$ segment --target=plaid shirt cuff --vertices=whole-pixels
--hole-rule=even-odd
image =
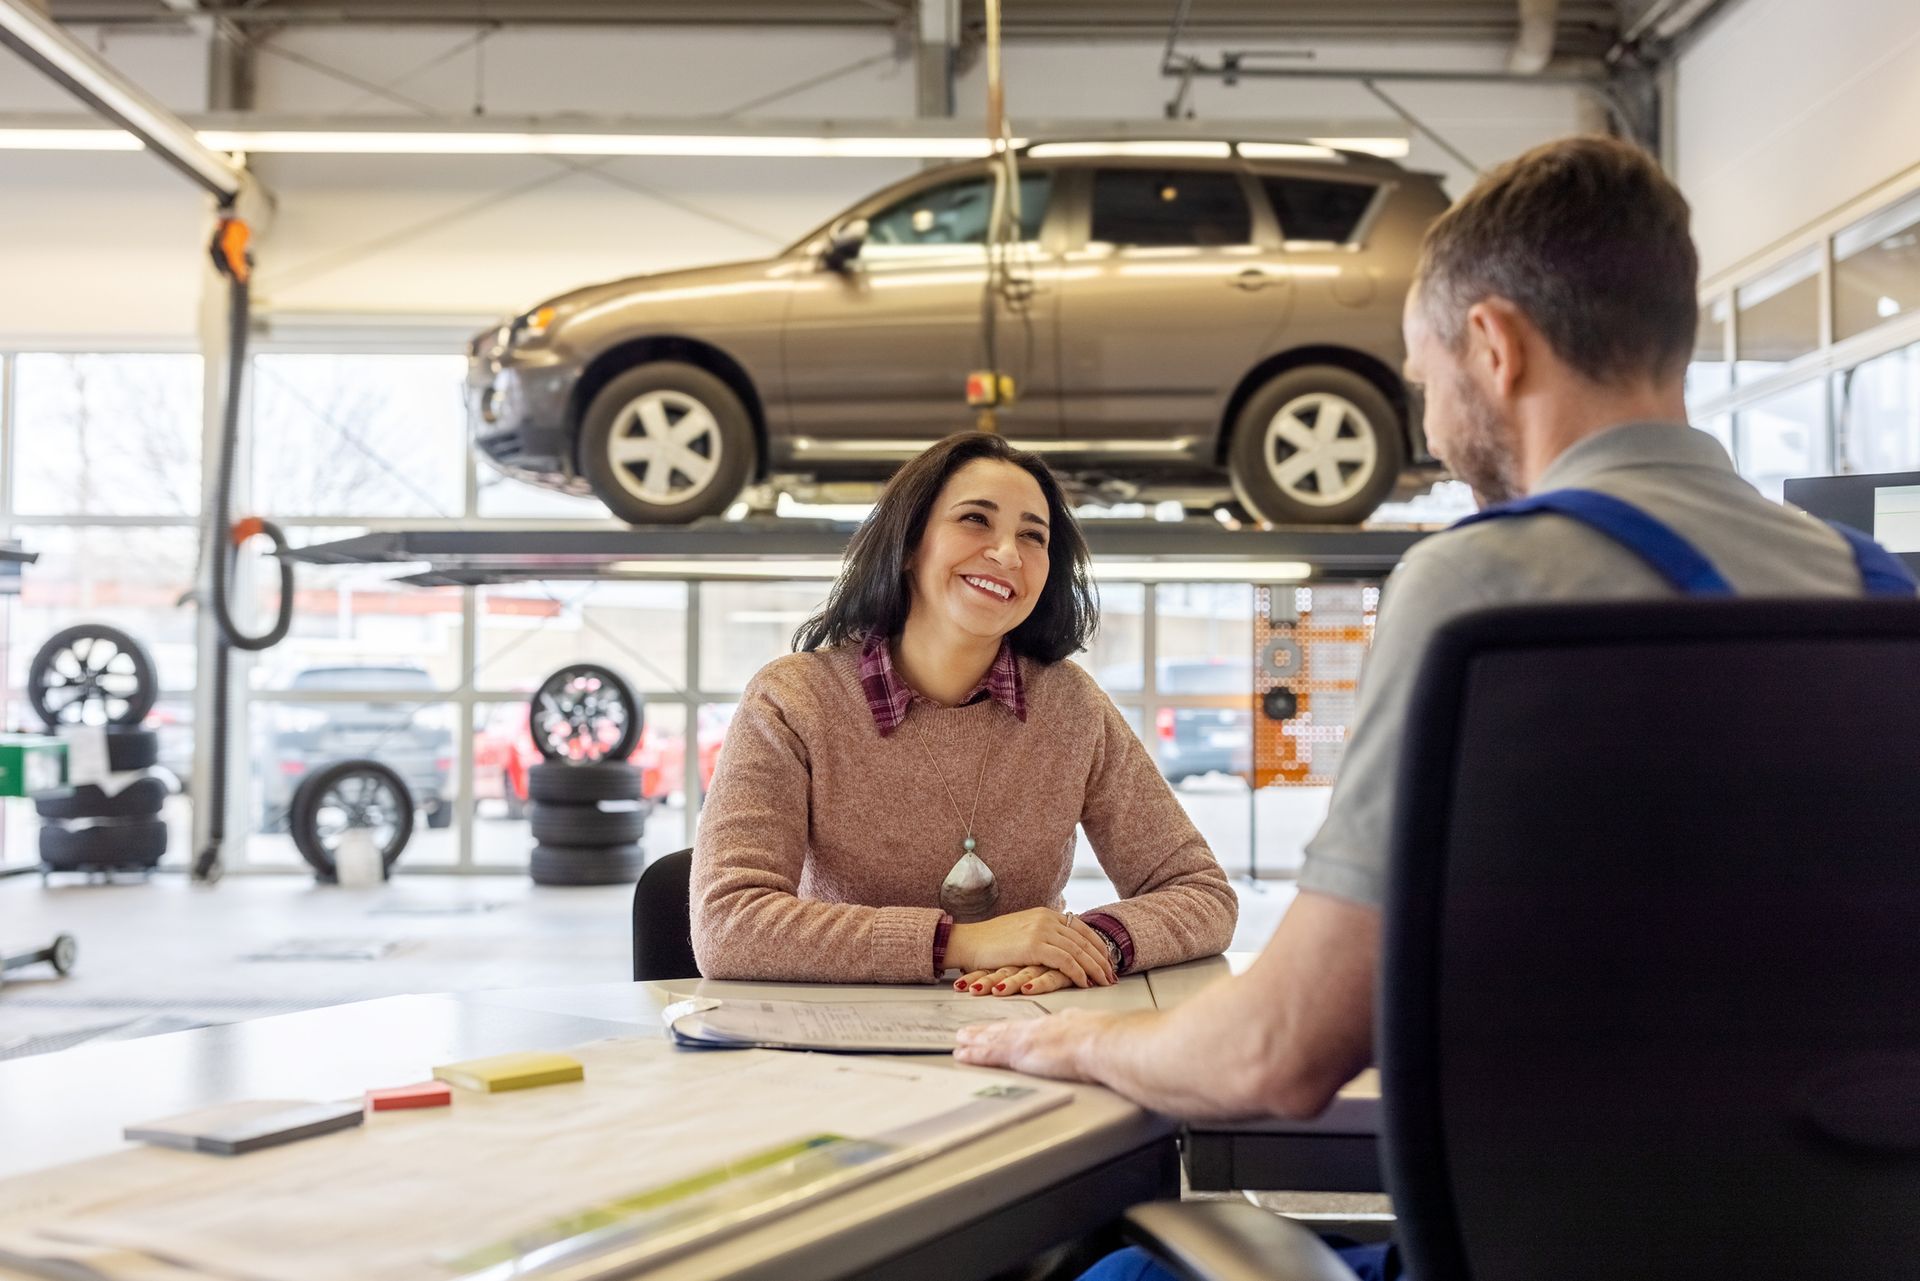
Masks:
[[[937,981],[946,971],[946,954],[954,922],[951,915],[943,912],[940,920],[936,926],[933,943],[933,974]]]
[[[1119,972],[1125,974],[1131,970],[1134,962],[1134,946],[1129,933],[1121,922],[1106,913],[1081,914],[1080,919],[1110,940],[1118,950],[1120,957]]]

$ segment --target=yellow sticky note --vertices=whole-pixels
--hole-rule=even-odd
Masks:
[[[434,1078],[465,1089],[486,1092],[497,1092],[584,1080],[584,1068],[580,1062],[563,1054],[548,1052],[519,1052],[471,1060],[435,1067],[432,1074]]]

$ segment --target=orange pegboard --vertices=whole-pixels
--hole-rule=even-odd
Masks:
[[[1359,674],[1373,634],[1380,595],[1378,582],[1347,582],[1297,586],[1256,587],[1254,638],[1254,786],[1330,786],[1336,773],[1356,706]],[[1269,714],[1270,710],[1284,714],[1280,720]]]

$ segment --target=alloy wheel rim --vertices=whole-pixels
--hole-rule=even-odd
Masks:
[[[1273,481],[1288,498],[1305,506],[1330,507],[1352,500],[1368,486],[1380,462],[1374,425],[1356,405],[1338,394],[1322,392],[1299,396],[1283,405],[1270,421],[1263,442],[1263,460]]]
[[[615,419],[608,441],[608,457],[621,488],[649,505],[669,506],[687,502],[706,491],[719,471],[723,446],[720,424],[706,405],[691,395],[670,388],[645,392],[624,406]]]
[[[120,648],[112,639],[101,636],[81,636],[52,656],[41,682],[41,696],[48,710],[62,724],[86,724],[89,705],[97,705],[102,712],[101,723],[114,723],[127,712],[139,692],[140,678],[133,656]]]
[[[348,830],[366,829],[383,859],[390,855],[400,827],[399,799],[385,779],[371,774],[351,774],[330,785],[315,805],[315,835],[319,846],[331,856],[336,856]]]

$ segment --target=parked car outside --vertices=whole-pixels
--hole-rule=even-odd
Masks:
[[[1209,696],[1233,706],[1160,707],[1155,712],[1154,745],[1161,773],[1173,784],[1210,774],[1232,775],[1251,780],[1253,724],[1251,659],[1212,657],[1158,659],[1155,664],[1156,696]],[[1098,677],[1103,685],[1119,685],[1122,680],[1137,682],[1139,670],[1136,665],[1104,669]]]
[[[1019,399],[1000,414],[1000,430],[1019,445],[1044,453],[1081,496],[1105,501],[1174,499],[1204,507],[1231,493],[1256,515],[1276,523],[1336,524],[1361,521],[1416,468],[1434,468],[1401,369],[1400,313],[1423,231],[1448,203],[1436,178],[1374,157],[1300,145],[1185,139],[1175,143],[1040,143],[1020,150],[1016,182],[1019,244],[1000,250],[1004,272],[995,307],[999,371],[1016,379]],[[474,445],[502,472],[567,493],[594,495],[631,524],[680,523],[723,512],[748,485],[765,482],[788,490],[881,479],[927,444],[972,422],[963,397],[968,372],[984,369],[989,216],[1004,171],[981,160],[930,169],[871,195],[770,259],[624,279],[559,295],[479,335],[469,344],[468,413]]]
[[[425,700],[442,697],[427,670],[413,665],[310,667],[294,674],[290,691],[370,693],[366,701],[277,702],[267,705],[270,729],[265,751],[256,758],[255,780],[262,832],[285,831],[293,792],[307,774],[333,761],[367,757],[391,767],[403,779],[430,827],[443,829],[452,823],[451,786],[453,734],[444,705]]]
[[[475,730],[474,792],[476,800],[503,799],[507,819],[522,819],[528,799],[527,769],[542,760],[528,729],[528,707],[524,701],[496,704],[484,725]],[[671,796],[684,790],[683,737],[645,724],[640,741],[629,760],[641,770],[643,799],[650,804],[664,802]],[[710,782],[719,744],[703,733],[700,745],[700,766],[703,789]]]

